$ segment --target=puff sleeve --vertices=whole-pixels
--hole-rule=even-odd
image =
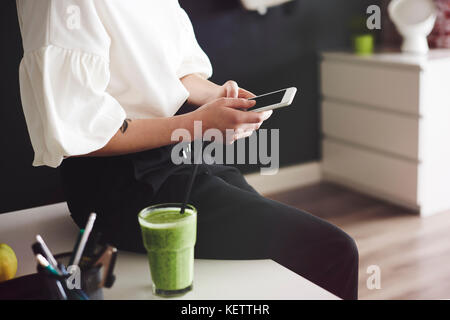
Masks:
[[[97,16],[93,2],[88,1],[58,0],[18,0],[17,4],[24,49],[24,55],[20,65],[19,74],[22,105],[35,155],[33,166],[47,165],[53,167],[59,166],[65,157],[90,153],[103,147],[115,134],[126,118],[126,113],[117,100],[106,91],[110,79],[108,55],[110,40]],[[76,24],[76,16],[77,12],[83,18],[82,23]]]

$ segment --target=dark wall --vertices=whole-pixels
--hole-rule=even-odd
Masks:
[[[41,205],[62,200],[57,170],[44,167],[35,168],[31,166],[33,158],[33,152],[28,134],[20,101],[18,78],[18,68],[22,54],[21,40],[17,17],[15,1],[7,0],[0,2],[0,39],[1,43],[0,58],[1,81],[0,86],[1,105],[0,110],[0,180],[0,212],[4,212]]]
[[[263,126],[263,128],[280,128],[280,166],[317,160],[320,158],[320,141],[318,70],[318,52],[322,50],[346,48],[350,47],[350,22],[356,15],[365,16],[367,7],[372,4],[378,4],[378,0],[296,0],[279,7],[271,8],[266,15],[262,16],[255,12],[249,12],[242,9],[239,0],[216,1],[206,0],[181,0],[180,4],[185,8],[193,21],[198,40],[210,58],[214,68],[213,82],[222,83],[230,79],[236,80],[240,86],[260,94],[287,87],[295,86],[300,90],[292,107],[277,111]],[[239,166],[242,172],[256,171],[258,166]]]
[[[297,0],[290,4],[272,9],[264,16],[244,11],[237,0],[180,0],[181,4],[191,16],[200,43],[210,57],[214,67],[213,81],[221,83],[234,78],[241,86],[258,93],[294,85],[301,90],[294,107],[277,112],[264,127],[280,129],[280,160],[282,165],[305,162],[319,159],[318,65],[317,52],[322,49],[346,47],[349,43],[348,20],[355,14],[364,14],[366,6],[378,1],[354,0]],[[1,124],[0,129],[0,212],[6,212],[64,200],[60,187],[58,170],[43,167],[35,168],[31,166],[33,154],[20,102],[18,79],[18,67],[22,53],[15,4],[15,0],[0,1],[0,38],[2,45],[0,52],[0,69],[2,73],[0,91],[2,102],[0,109]],[[242,170],[246,172],[258,168],[243,166]]]

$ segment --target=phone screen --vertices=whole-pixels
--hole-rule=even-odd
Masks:
[[[248,111],[255,110],[264,107],[281,103],[286,91],[287,90],[283,90],[281,91],[265,95],[259,96],[249,99],[250,100],[254,100],[256,101],[256,105],[246,110]]]

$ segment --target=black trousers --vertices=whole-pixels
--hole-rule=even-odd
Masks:
[[[315,216],[278,202],[263,197],[250,186],[239,171],[233,167],[214,165],[200,165],[199,173],[196,178],[190,201],[198,210],[198,230],[195,251],[196,258],[219,259],[271,259],[344,299],[357,299],[358,269],[358,252],[354,240],[337,227]],[[73,158],[64,160],[62,167],[62,180],[72,218],[81,228],[86,223],[89,213],[95,211],[97,215],[96,229],[101,231],[106,239],[120,249],[141,252],[145,252],[142,242],[140,229],[137,219],[137,213],[143,208],[152,204],[183,201],[191,168],[183,165],[169,170],[157,165],[158,170],[141,170],[144,157],[128,156],[101,158]],[[152,163],[149,167],[155,167]]]

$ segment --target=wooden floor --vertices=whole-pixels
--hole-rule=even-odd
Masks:
[[[296,207],[323,218],[337,225],[354,238],[358,246],[360,255],[359,294],[359,299],[450,299],[450,212],[442,213],[426,218],[420,218],[414,213],[382,201],[371,198],[339,186],[327,183],[322,183],[274,195],[268,197]],[[381,289],[368,290],[366,283],[368,277],[367,268],[370,264],[380,266],[381,274]]]

